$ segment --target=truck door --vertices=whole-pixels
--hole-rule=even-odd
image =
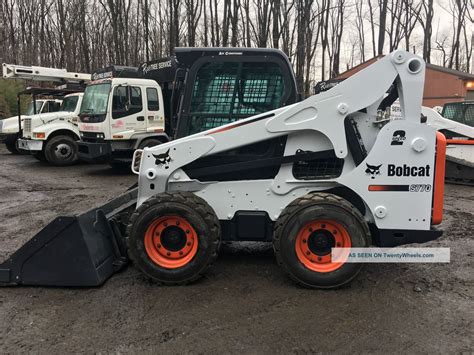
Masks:
[[[148,132],[154,132],[159,133],[164,132],[164,124],[163,101],[160,88],[152,87],[146,87],[146,123]]]
[[[111,138],[127,138],[126,135],[132,131],[137,132],[146,130],[145,114],[142,89],[138,86],[117,85],[113,90],[111,122]]]

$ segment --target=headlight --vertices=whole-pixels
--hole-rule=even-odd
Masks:
[[[45,137],[45,133],[43,132],[34,132],[33,134],[33,138],[40,139],[44,139]]]

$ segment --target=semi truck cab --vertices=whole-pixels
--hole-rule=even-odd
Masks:
[[[63,101],[58,112],[36,115],[24,119],[23,124],[23,134],[22,138],[18,140],[19,149],[29,152],[38,159],[54,165],[70,165],[77,162],[77,144],[76,142],[79,138],[79,133],[77,125],[79,110],[82,101],[83,93],[77,92],[63,96]],[[66,94],[59,89],[49,89],[59,95]]]
[[[0,120],[0,142],[3,142],[10,153],[19,154],[18,140],[20,137],[20,129],[18,116],[14,116]],[[32,100],[28,105],[24,115],[21,115],[20,119],[22,126],[25,119],[30,119],[39,115],[59,111],[61,104],[61,100],[55,99],[39,99],[35,100]]]
[[[170,140],[165,132],[164,105],[161,87],[154,80],[130,77],[139,75],[137,68],[125,67],[106,68],[102,73],[94,73],[93,78],[100,78],[90,83],[86,88],[79,116],[80,141],[78,145],[78,153],[80,158],[87,161],[93,161],[105,157],[111,159],[112,163],[124,164],[129,162],[131,153],[136,149],[154,145]]]

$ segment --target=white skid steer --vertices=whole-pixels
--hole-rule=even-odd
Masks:
[[[121,197],[119,202],[92,210],[70,222],[71,232],[90,253],[92,279],[66,280],[79,274],[76,269],[66,274],[67,267],[61,264],[63,274],[46,282],[32,272],[27,280],[21,271],[28,261],[0,265],[0,281],[12,284],[42,284],[83,285],[100,284],[129,257],[146,276],[162,284],[185,284],[198,279],[216,259],[221,241],[272,241],[278,263],[291,278],[306,286],[325,288],[336,287],[352,281],[362,264],[331,260],[332,248],[366,247],[373,245],[388,247],[404,244],[426,242],[437,238],[443,233],[433,228],[442,220],[446,139],[421,120],[421,107],[425,69],[423,59],[404,51],[396,51],[331,89],[298,103],[136,152],[133,165],[139,177],[138,188]],[[384,120],[377,114],[390,87],[395,87],[400,100],[402,116],[400,120]],[[46,240],[53,244],[50,230],[58,233],[58,246],[65,237],[59,220],[55,229],[47,225],[36,246],[28,245],[15,256],[26,261],[28,253],[45,253],[41,246]],[[254,152],[272,141],[282,147],[269,156],[262,153],[261,158],[245,159],[245,152]],[[222,157],[234,154],[241,154],[242,159],[222,164]],[[125,219],[126,233],[117,231],[116,219]],[[41,256],[30,269],[41,270]],[[126,215],[136,196],[136,208]],[[50,257],[48,268],[54,269]],[[62,264],[71,256],[62,258]]]
[[[419,57],[403,51],[396,51],[330,90],[292,105],[135,153],[135,159],[140,159],[137,209],[131,218],[128,230],[129,254],[139,269],[154,280],[167,284],[180,284],[196,280],[216,258],[221,240],[272,240],[277,261],[292,278],[304,285],[314,287],[335,287],[348,282],[359,272],[360,264],[331,261],[331,249],[337,247],[391,246],[433,240],[441,234],[431,227],[441,222],[443,199],[445,144],[444,136],[420,121],[425,65]],[[238,148],[247,147],[277,137],[287,137],[283,155],[240,163],[213,166],[212,157]],[[389,122],[377,121],[377,110],[391,84],[397,86],[403,119]],[[253,179],[239,177],[253,169],[261,170]]]

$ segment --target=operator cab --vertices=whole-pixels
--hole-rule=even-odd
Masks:
[[[140,67],[143,77],[153,79],[162,85],[168,134],[175,139],[183,137],[281,107],[297,102],[298,98],[294,73],[287,56],[281,50],[261,48],[198,48],[176,47],[174,57],[143,63]]]
[[[186,73],[179,95],[180,106],[173,120],[177,123],[173,138],[179,138],[214,128],[252,116],[295,103],[299,100],[294,72],[287,56],[282,51],[275,49],[253,48],[175,48],[175,54],[180,67]],[[219,173],[213,167],[225,164],[240,163],[282,155],[285,147],[286,137],[280,137],[203,158],[188,165],[184,170],[192,177],[198,177],[194,172],[200,170],[199,180],[206,181],[217,179],[224,180],[231,180],[235,178],[234,174]],[[264,179],[276,174],[274,168],[245,170],[242,175],[249,179]]]

